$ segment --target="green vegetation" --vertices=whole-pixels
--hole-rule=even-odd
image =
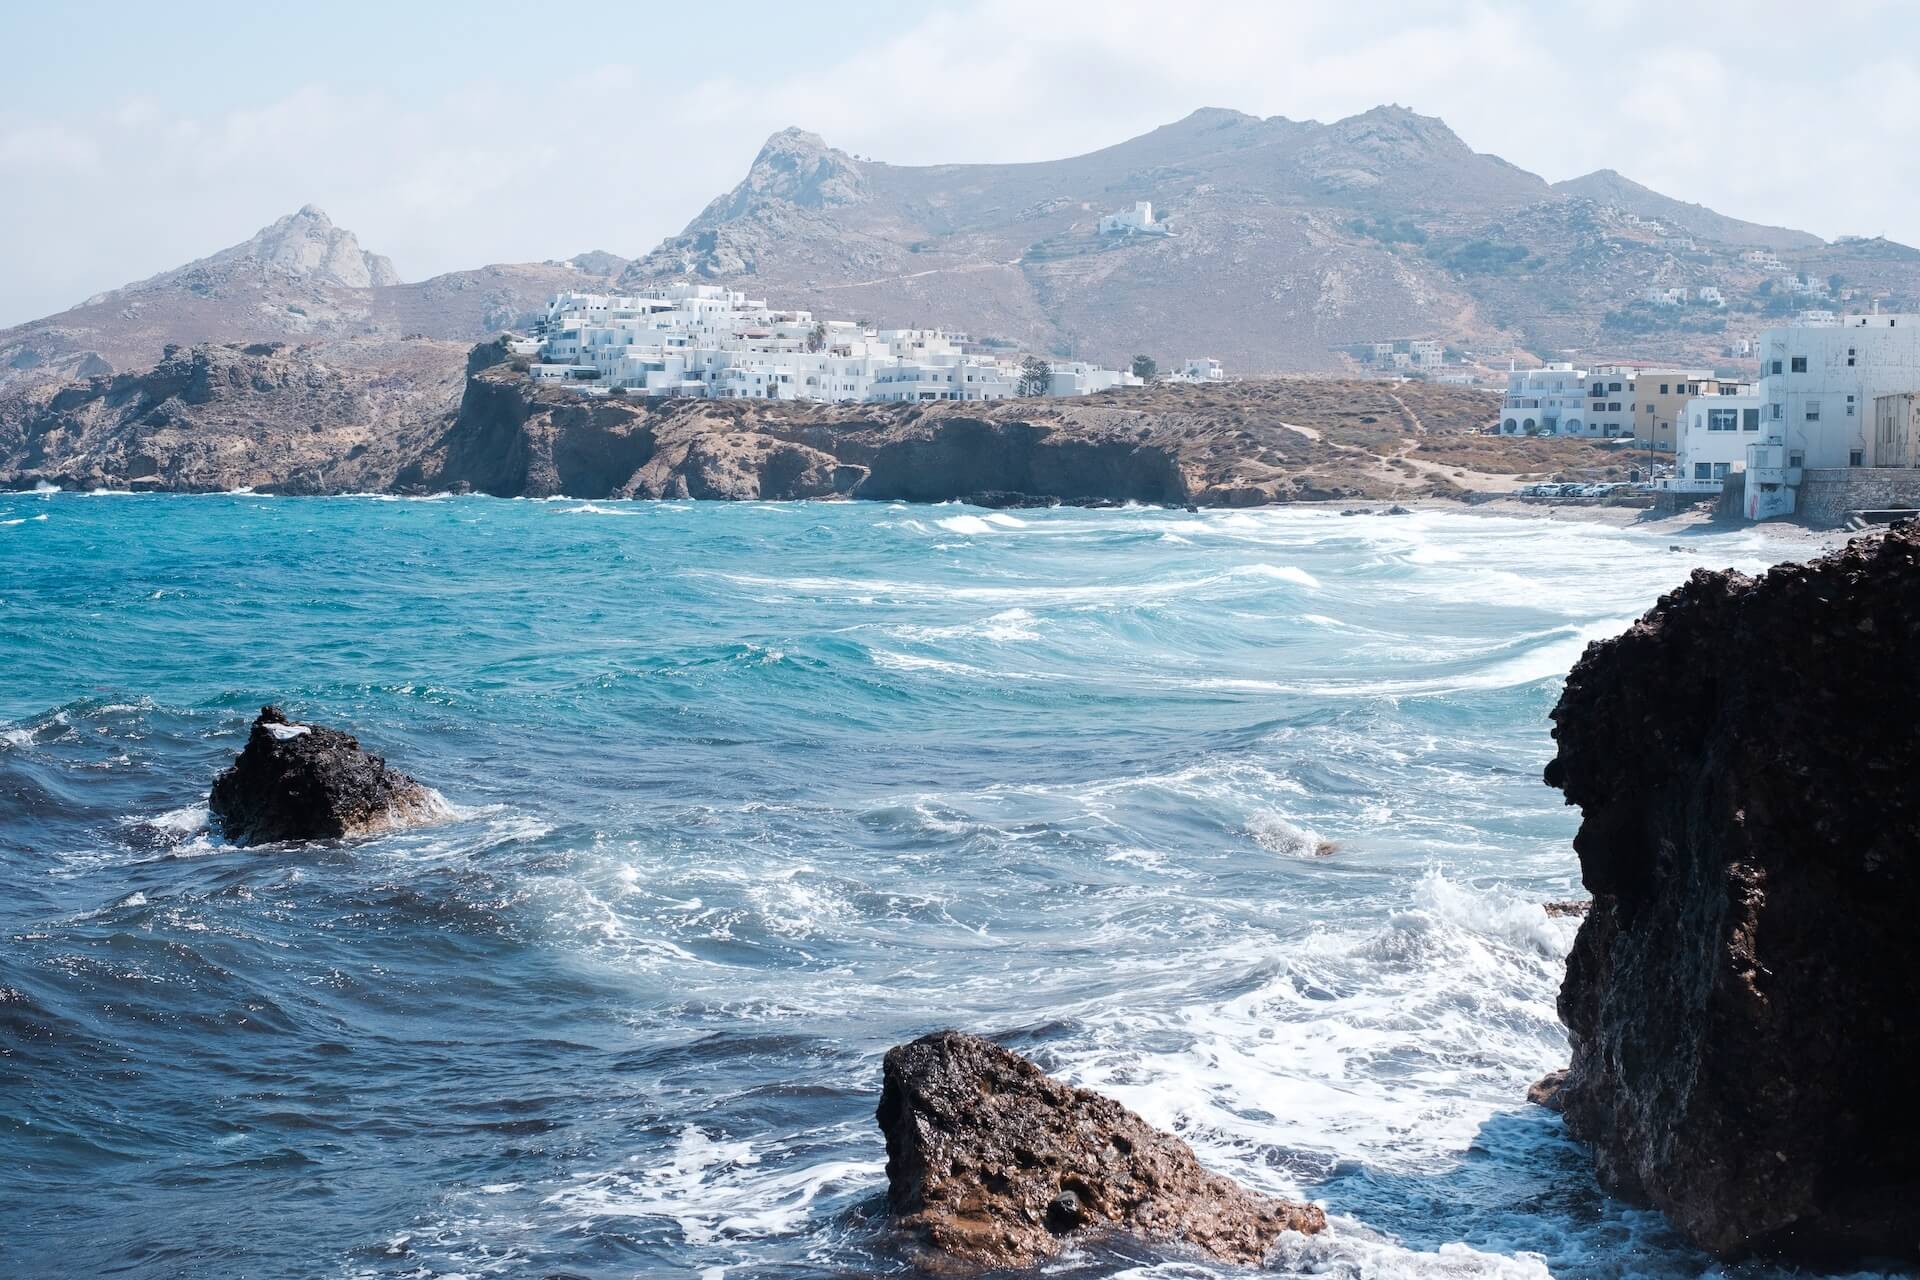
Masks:
[[[1153,357],[1144,354],[1140,354],[1133,357],[1131,364],[1131,372],[1137,377],[1141,378],[1143,382],[1150,382],[1157,374],[1157,363]]]
[[[1523,246],[1476,239],[1449,249],[1437,246],[1428,254],[1442,265],[1462,275],[1498,275],[1521,269],[1536,268],[1544,264],[1544,260],[1530,255]]]
[[[1426,231],[1406,219],[1369,218],[1357,217],[1346,225],[1353,233],[1390,245],[1398,243],[1425,244],[1428,238]]]
[[[1051,384],[1051,371],[1047,362],[1036,357],[1029,357],[1022,361],[1017,386],[1017,394],[1023,397],[1045,395],[1049,389]]]

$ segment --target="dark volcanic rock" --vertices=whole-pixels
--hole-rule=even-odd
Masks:
[[[1562,1111],[1564,1101],[1562,1095],[1568,1073],[1564,1068],[1549,1072],[1527,1089],[1527,1101],[1556,1112]]]
[[[435,792],[404,774],[388,768],[381,757],[366,752],[354,737],[327,727],[291,723],[275,706],[266,706],[255,721],[246,745],[234,764],[214,781],[208,806],[229,840],[242,844],[349,837],[425,821],[440,815],[444,805]]]
[[[1920,1016],[1920,970],[1913,941],[1920,891],[1920,535],[1909,526],[1804,565],[1780,565],[1762,578],[1700,571],[1619,637],[1590,647],[1571,673],[1554,717],[1559,751],[1546,776],[1585,812],[1575,844],[1593,903],[1572,952],[1559,1004],[1573,1047],[1562,1098],[1569,1132],[1591,1145],[1601,1184],[1622,1196],[1655,1204],[1689,1237],[1715,1252],[1774,1251],[1830,1260],[1885,1254],[1920,1259]]]
[[[1053,1254],[1073,1232],[1119,1231],[1186,1244],[1229,1262],[1258,1264],[1283,1231],[1319,1232],[1326,1224],[1320,1208],[1259,1195],[1202,1168],[1185,1142],[1153,1128],[1115,1101],[1052,1079],[1026,1059],[977,1036],[947,1030],[888,1051],[877,1118],[887,1140],[889,1201],[902,1226],[926,1246],[960,1259],[993,1266],[1022,1265]]]

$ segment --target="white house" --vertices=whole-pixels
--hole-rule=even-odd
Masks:
[[[1519,436],[1572,434],[1584,436],[1587,398],[1586,372],[1567,362],[1551,362],[1537,369],[1510,371],[1498,429],[1502,435]]]
[[[1695,397],[1687,402],[1681,427],[1673,474],[1661,487],[1687,493],[1718,493],[1730,475],[1745,469],[1748,446],[1761,440],[1762,395],[1752,387],[1729,389],[1732,384],[1723,384],[1720,394]]]
[[[1225,377],[1222,363],[1217,359],[1209,357],[1187,357],[1174,377],[1178,381],[1207,383],[1224,381]]]
[[[1119,211],[1105,215],[1099,221],[1098,227],[1100,235],[1166,235],[1166,228],[1155,223],[1151,201],[1138,201],[1128,210]]]

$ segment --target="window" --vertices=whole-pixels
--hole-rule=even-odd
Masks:
[[[1803,356],[1796,356],[1791,358],[1791,372],[1796,373],[1803,373],[1807,372],[1807,358]]]
[[[1616,394],[1622,390],[1622,384],[1619,382],[1613,382],[1609,384],[1609,391]]]
[[[1782,373],[1782,362],[1778,360],[1773,360],[1770,365],[1770,373],[1773,375],[1778,375]]]
[[[1759,427],[1759,410],[1755,408],[1746,408],[1741,410],[1742,418],[1742,429],[1746,431],[1757,431]]]
[[[1670,388],[1669,384],[1661,384],[1660,389],[1660,395],[1666,395],[1670,393]]]
[[[1855,397],[1849,394],[1846,398],[1846,416],[1854,416],[1855,412]]]
[[[1863,450],[1851,450],[1849,453],[1849,459],[1848,463],[1849,467],[1860,467],[1864,465]]]
[[[1819,401],[1810,399],[1805,404],[1804,412],[1805,422],[1815,422],[1820,420],[1821,412],[1821,406]]]
[[[1788,466],[1791,468],[1801,468],[1804,464],[1804,454],[1800,451],[1794,451],[1789,453]]]
[[[1723,462],[1712,464],[1712,478],[1716,480],[1723,480],[1729,475],[1731,463]]]
[[[1611,412],[1620,412],[1622,407],[1620,402],[1610,402],[1607,409]]]
[[[1712,464],[1704,462],[1694,463],[1694,479],[1699,480],[1712,480]]]
[[[1783,419],[1783,405],[1779,402],[1772,402],[1770,406],[1772,420],[1778,421]]]
[[[1719,432],[1724,431],[1730,432],[1738,429],[1738,411],[1733,409],[1714,408],[1707,411],[1707,427],[1709,431]]]

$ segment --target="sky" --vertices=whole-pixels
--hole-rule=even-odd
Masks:
[[[796,124],[859,156],[907,164],[1040,160],[1092,151],[1210,106],[1324,122],[1391,101],[1444,119],[1471,145],[1556,181],[1607,166],[1660,191],[1740,217],[1833,235],[1879,234],[1920,245],[1920,0],[1602,0],[1375,0],[1212,0],[1202,5],[1070,0],[962,0],[906,6],[864,0],[569,8],[472,0],[431,3],[16,3],[0,0],[0,326],[38,317],[241,241],[277,217],[314,202],[411,280],[491,262],[559,259],[595,247],[637,257],[738,181],[768,134]]]

